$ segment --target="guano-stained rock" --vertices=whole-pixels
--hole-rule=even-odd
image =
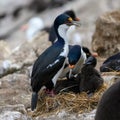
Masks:
[[[98,52],[99,55],[103,57],[107,57],[114,54],[115,53],[119,52],[120,50],[120,10],[116,11],[108,12],[99,17],[96,22],[96,28],[95,32],[93,36],[92,45],[92,49],[97,52]]]

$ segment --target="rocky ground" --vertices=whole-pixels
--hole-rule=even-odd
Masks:
[[[64,119],[64,120],[68,119],[73,120],[79,119],[80,120],[94,120],[95,110],[91,111],[90,113],[78,114],[72,114],[68,113],[64,110],[56,114],[54,114],[50,116],[38,116],[34,118],[33,118],[28,114],[30,109],[31,92],[30,81],[30,72],[33,64],[35,60],[41,52],[45,50],[49,45],[50,47],[50,43],[48,40],[48,34],[45,32],[41,32],[32,43],[28,43],[26,40],[24,31],[20,31],[19,27],[23,24],[27,22],[27,20],[23,20],[23,22],[19,24],[17,28],[7,39],[3,41],[1,39],[0,44],[0,50],[2,51],[0,54],[0,120],[16,120],[14,119],[21,120],[59,120]],[[50,25],[57,14],[62,12],[67,9],[74,9],[78,15],[81,19],[81,20],[85,21],[83,25],[79,30],[80,30],[80,34],[82,37],[83,45],[87,46],[87,47],[91,48],[92,35],[94,34],[95,26],[95,22],[98,17],[107,11],[116,10],[114,9],[119,9],[119,0],[113,1],[115,0],[105,0],[107,1],[102,0],[98,2],[99,1],[94,0],[90,1],[88,0],[84,1],[80,0],[81,1],[77,0],[76,1],[71,3],[71,2],[61,7],[43,11],[41,14],[37,14],[35,15],[31,12],[31,16],[35,16],[38,15],[39,16],[45,21],[45,26]],[[112,78],[118,79],[120,75],[110,74],[103,74],[104,81],[109,81],[114,79]],[[100,66],[105,58],[98,57],[98,62],[97,67],[98,71]],[[54,13],[56,14],[51,14]],[[11,25],[13,24],[12,22]]]
[[[31,116],[30,107],[31,95],[30,78],[29,74],[30,75],[31,68],[33,64],[35,59],[37,58],[38,54],[42,52],[45,48],[51,44],[49,42],[48,44],[47,37],[48,37],[47,33],[44,32],[40,34],[42,36],[38,38],[37,38],[31,43],[25,42],[19,49],[19,50],[14,53],[11,54],[9,58],[5,61],[1,61],[1,70],[0,77],[1,75],[0,82],[0,112],[0,120],[16,120],[14,119],[23,120],[37,120],[41,119],[48,120],[57,120],[64,119],[64,120],[68,119],[72,120],[76,119],[87,120],[94,120],[95,110],[91,111],[90,113],[78,114],[76,113],[72,114],[68,113],[64,110],[62,110],[59,112],[55,114],[55,113],[49,116],[38,116],[33,119]],[[119,77],[119,75],[111,74],[103,74],[102,78],[103,77],[105,81],[109,81],[114,79],[118,79]],[[98,59],[98,64],[104,60],[100,58],[99,58]],[[3,62],[6,62],[6,68],[3,64]],[[42,46],[40,48],[39,46],[42,42]],[[47,46],[46,45],[47,42]]]

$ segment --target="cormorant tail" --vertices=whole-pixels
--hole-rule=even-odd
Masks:
[[[31,106],[31,107],[32,112],[35,108],[36,109],[38,97],[38,94],[35,92],[32,93]]]

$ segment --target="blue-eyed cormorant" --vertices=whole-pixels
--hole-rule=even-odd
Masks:
[[[89,49],[90,48],[88,48],[84,46],[81,47],[80,45],[69,45],[68,61],[68,65],[67,63],[61,75],[60,74],[60,78],[67,77],[67,79],[74,79],[72,78],[78,75],[76,74],[79,74],[81,70],[81,68],[85,62],[86,59],[91,56],[97,57],[97,54],[95,53],[91,53]]]
[[[32,94],[31,105],[31,109],[33,110],[35,109],[37,104],[38,94],[39,90],[44,86],[46,87],[47,91],[52,91],[56,83],[56,82],[64,67],[69,50],[68,46],[68,42],[66,38],[66,33],[70,26],[74,24],[74,25],[78,25],[78,22],[73,21],[72,18],[65,14],[61,14],[55,19],[54,23],[54,27],[58,38],[56,42],[51,46],[44,51],[38,58],[35,62],[33,66],[31,78],[31,84],[33,93]]]
[[[82,65],[83,65],[86,59],[86,53],[81,49],[83,48],[79,45],[75,45],[73,46],[69,46],[68,61],[68,67],[65,68],[62,73],[60,77],[64,77],[67,76],[67,79],[71,79],[76,75],[80,73]]]

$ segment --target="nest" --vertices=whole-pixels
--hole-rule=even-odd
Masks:
[[[55,97],[46,96],[46,95],[42,93],[40,94],[40,98],[37,105],[37,110],[32,113],[32,116],[35,117],[40,115],[42,116],[46,116],[46,115],[48,116],[52,114],[58,114],[61,110],[65,110],[66,112],[73,113],[78,113],[78,114],[80,113],[89,112],[94,109],[95,109],[101,96],[106,89],[107,87],[108,86],[104,84],[99,90],[94,93],[94,94],[95,95],[89,96],[84,92],[79,94],[69,93],[71,92],[64,93],[60,93],[54,96]]]
[[[100,75],[105,76],[110,76],[108,75],[112,76],[110,75],[119,76],[120,76],[120,72],[113,70],[113,72],[104,72]]]

